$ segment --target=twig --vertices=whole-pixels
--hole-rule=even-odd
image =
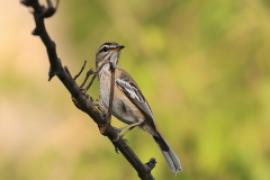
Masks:
[[[68,67],[64,68],[59,57],[58,57],[56,49],[56,45],[49,35],[47,31],[44,23],[44,19],[50,17],[54,15],[57,9],[58,3],[56,3],[56,7],[53,7],[51,0],[47,0],[47,7],[42,6],[38,0],[22,0],[21,3],[28,7],[32,7],[34,11],[33,14],[36,26],[32,34],[40,37],[47,50],[48,58],[50,63],[49,80],[56,76],[60,80],[71,95],[73,100],[78,108],[87,114],[97,123],[98,127],[102,127],[106,122],[106,115],[95,106],[93,101],[83,92],[73,79],[69,72]],[[110,139],[113,144],[124,156],[134,168],[137,172],[139,177],[143,180],[153,180],[154,178],[151,173],[155,163],[151,160],[145,164],[141,162],[141,161],[133,151],[122,138],[118,138],[117,142],[114,138],[118,137],[118,132],[116,128],[109,126],[104,135]]]
[[[79,72],[77,72],[79,73],[75,75],[73,79],[74,79],[75,82],[76,80],[81,74],[85,68],[87,61],[85,60]]]
[[[96,70],[96,72],[93,71],[92,74],[94,74],[94,75],[85,89],[87,93],[88,89],[89,90],[97,76],[98,73],[106,63],[102,64],[100,68]],[[86,84],[87,79],[85,82]]]
[[[85,91],[88,91],[92,85],[97,76],[97,73],[95,73],[92,78],[91,80],[85,89],[87,90]]]
[[[86,85],[84,84],[86,84],[88,79],[89,79],[90,76],[94,74],[94,76],[96,76],[96,72],[95,72],[91,69],[89,69],[86,74],[85,78],[80,86],[81,89],[85,89],[85,91],[86,93],[88,89],[83,87]],[[93,78],[93,76],[91,80],[92,82]]]

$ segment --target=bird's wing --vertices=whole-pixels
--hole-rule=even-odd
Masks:
[[[152,121],[154,120],[152,111],[148,103],[144,97],[138,86],[134,80],[132,79],[128,73],[122,70],[120,70],[120,74],[118,78],[116,80],[116,84],[121,90],[130,100],[144,115],[148,117],[147,119],[151,119]]]

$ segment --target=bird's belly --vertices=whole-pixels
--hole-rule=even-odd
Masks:
[[[140,121],[140,117],[138,117],[136,112],[131,108],[127,105],[123,103],[123,101],[118,99],[113,102],[113,105],[112,112],[115,117],[123,122],[128,124],[132,124],[137,122]]]

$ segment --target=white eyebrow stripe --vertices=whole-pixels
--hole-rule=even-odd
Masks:
[[[115,44],[107,45],[109,44],[105,44],[101,46],[98,50],[98,52],[101,52],[102,49],[106,47],[108,49],[113,49],[117,48],[117,45]]]
[[[105,44],[106,45],[102,45],[99,49],[99,51],[104,48],[104,47],[109,48],[109,46]]]

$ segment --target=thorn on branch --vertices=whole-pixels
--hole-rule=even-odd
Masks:
[[[38,29],[36,27],[32,32],[31,34],[35,36],[38,36],[39,34]]]
[[[150,171],[154,168],[156,164],[156,160],[153,158],[151,158],[146,164],[146,165],[149,169]]]
[[[55,72],[53,68],[51,66],[49,69],[48,77],[49,75],[48,80],[49,81],[55,76]]]

